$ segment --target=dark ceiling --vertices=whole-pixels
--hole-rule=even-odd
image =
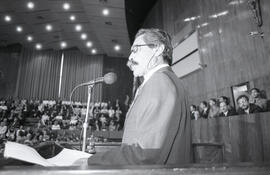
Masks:
[[[157,0],[125,0],[126,19],[127,26],[129,35],[130,43],[132,44],[134,40],[134,38],[138,30],[139,29],[141,28],[144,22],[144,21],[148,14],[155,4]]]

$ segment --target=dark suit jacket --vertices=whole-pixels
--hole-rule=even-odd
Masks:
[[[206,111],[201,111],[200,116],[202,118],[208,118],[209,112],[210,109],[208,107]]]
[[[254,104],[250,103],[249,106],[249,113],[257,113],[262,112],[262,109],[258,106]],[[242,108],[238,108],[237,113],[240,114],[246,114],[246,113]]]
[[[191,155],[191,135],[190,120],[185,92],[181,83],[177,77],[168,66],[167,68],[163,68],[154,73],[150,79],[146,82],[139,92],[131,105],[126,117],[125,126],[122,144],[120,148],[117,148],[104,153],[98,153],[88,159],[88,165],[99,164],[117,165],[146,164],[179,164],[190,163]]]
[[[233,109],[229,109],[227,115],[225,115],[222,111],[219,115],[219,117],[225,117],[232,116],[237,114],[235,110],[232,108]]]

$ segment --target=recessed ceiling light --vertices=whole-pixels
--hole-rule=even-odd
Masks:
[[[92,47],[92,45],[93,45],[91,41],[88,41],[86,44],[87,47]]]
[[[71,21],[75,21],[76,19],[75,15],[71,15],[70,18]]]
[[[46,30],[49,31],[53,30],[52,29],[52,25],[48,24],[46,26]]]
[[[30,2],[27,3],[27,8],[32,9],[33,9],[35,5],[34,4],[34,3],[30,1]]]
[[[30,43],[33,39],[34,38],[30,35],[29,36],[28,34],[27,39]]]
[[[79,23],[78,25],[75,26],[75,30],[77,31],[81,31],[82,27]]]
[[[118,44],[114,46],[114,50],[117,51],[119,51],[121,49],[120,44],[119,46]]]
[[[96,49],[92,49],[91,52],[92,54],[96,54],[97,52],[97,50]]]
[[[108,16],[109,14],[109,9],[106,8],[102,10],[102,13],[104,16]]]
[[[4,19],[5,19],[6,22],[10,22],[11,21],[11,17],[8,15],[6,15]]]
[[[63,41],[63,42],[60,43],[61,48],[65,48],[67,45],[67,43]]]
[[[87,34],[83,33],[81,35],[81,39],[83,40],[87,39]]]
[[[42,45],[39,43],[38,42],[35,46],[36,49],[38,50],[42,49]]]
[[[65,10],[69,10],[70,8],[70,4],[69,3],[65,3],[64,2],[63,7]]]
[[[17,26],[16,29],[17,32],[22,32],[23,30],[24,29],[20,26]]]

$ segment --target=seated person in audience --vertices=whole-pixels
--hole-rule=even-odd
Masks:
[[[116,116],[117,120],[120,120],[122,113],[122,112],[119,106],[116,108],[115,114],[115,118]]]
[[[49,120],[50,120],[50,118],[47,111],[42,115],[41,120],[41,124],[43,125],[47,125]]]
[[[114,120],[110,120],[109,125],[109,131],[116,131],[117,130],[117,126],[115,121]]]
[[[2,121],[0,124],[0,140],[1,138],[4,139],[5,138],[5,134],[6,134],[8,128],[7,127],[6,123]]]
[[[69,129],[69,124],[67,120],[64,120],[62,124],[62,129]]]
[[[25,144],[29,146],[33,146],[33,140],[32,142],[33,135],[31,133],[27,133],[26,138],[24,141],[24,145]]]
[[[101,103],[101,109],[100,113],[107,114],[108,114],[107,103]]]
[[[100,118],[99,119],[101,123],[101,128],[99,128],[103,131],[107,131],[108,129],[108,120],[104,114],[101,114]]]
[[[55,120],[53,125],[51,127],[52,130],[60,130],[61,129],[60,125],[59,125],[57,120]]]
[[[230,110],[231,108],[234,109],[230,104],[230,99],[228,97],[224,96],[220,96],[218,99],[219,104],[222,102],[224,102],[229,105],[230,106],[228,106]]]
[[[254,104],[250,103],[249,102],[249,98],[245,95],[241,95],[237,98],[237,102],[239,107],[237,111],[238,114],[246,114],[257,113],[262,112],[262,109],[258,106]]]
[[[25,138],[26,134],[26,130],[25,132],[24,127],[22,124],[18,130],[17,129],[16,136],[16,142],[20,143],[24,143]]]
[[[71,130],[76,130],[77,128],[76,129],[76,124],[70,124],[68,129]]]
[[[200,116],[203,118],[208,118],[209,112],[209,108],[206,101],[203,101],[201,102],[199,108],[200,106]]]
[[[94,124],[94,129],[92,130],[96,131],[100,131],[101,126],[101,122],[97,119],[95,119]]]
[[[76,125],[78,123],[78,119],[79,119],[78,115],[72,115],[71,117],[70,124],[72,124]]]
[[[43,129],[43,140],[45,141],[49,141],[50,139],[50,135],[49,135],[47,130],[45,129]]]
[[[199,111],[198,111],[196,106],[194,104],[190,106],[190,112],[191,120],[195,120],[193,119],[197,120],[198,120],[198,119],[200,116]]]
[[[237,114],[234,108],[230,108],[228,102],[224,101],[219,104],[220,108],[219,118],[220,117],[226,117],[230,116],[235,115]]]
[[[108,111],[109,118],[113,118],[115,114],[115,111],[111,105],[110,108]]]
[[[61,121],[63,120],[63,116],[61,112],[59,112],[57,116],[55,118],[56,120]]]
[[[209,101],[209,115],[208,113],[209,118],[214,118],[219,116],[219,108],[217,104],[217,100],[213,98],[212,97]]]
[[[253,88],[250,90],[250,94],[249,103],[250,103],[254,104],[258,106],[263,110],[261,111],[267,111],[267,100],[261,97],[261,93],[259,89],[255,88]]]
[[[14,127],[10,127],[7,132],[6,135],[7,140],[10,141],[16,141],[16,131]]]

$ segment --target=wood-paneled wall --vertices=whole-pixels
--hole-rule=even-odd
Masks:
[[[161,27],[168,32],[174,37],[187,25],[191,23],[194,29],[198,30],[198,37],[200,56],[202,63],[208,66],[199,71],[194,72],[183,78],[184,83],[188,88],[190,103],[198,104],[202,100],[206,100],[212,97],[217,97],[223,95],[232,98],[231,90],[231,86],[249,81],[251,86],[265,90],[270,97],[270,63],[269,59],[270,47],[270,0],[261,0],[261,5],[263,21],[263,25],[261,29],[264,33],[264,37],[250,36],[249,33],[257,30],[257,26],[254,17],[247,0],[181,0],[159,0],[146,19],[144,27]],[[191,21],[185,21],[185,18],[197,17]],[[162,14],[162,18],[158,17]]]
[[[236,163],[237,162],[270,162],[270,141],[269,137],[270,131],[269,125],[270,123],[269,112],[261,113],[255,114],[234,116],[217,118],[207,119],[192,120],[192,142],[195,146],[201,143],[218,143],[224,146],[224,162]]]

